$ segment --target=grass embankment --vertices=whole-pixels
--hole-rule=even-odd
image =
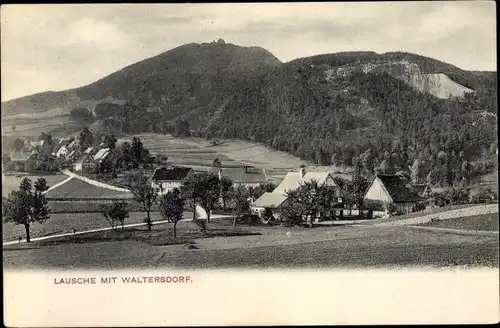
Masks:
[[[498,212],[493,214],[488,214],[469,217],[458,218],[454,219],[438,221],[433,221],[417,225],[420,226],[435,227],[440,228],[453,229],[464,230],[487,231],[499,231],[499,216]]]
[[[392,217],[386,218],[377,218],[370,222],[365,223],[367,224],[371,224],[396,221],[413,218],[420,217],[433,214],[437,214],[454,210],[474,207],[488,205],[486,204],[461,204],[459,205],[453,205],[441,207],[436,207],[421,211],[403,215],[397,215]]]

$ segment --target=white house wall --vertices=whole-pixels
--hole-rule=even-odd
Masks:
[[[376,178],[371,185],[366,193],[364,197],[365,200],[380,202],[392,202],[392,199],[381,182],[378,178]]]
[[[182,184],[180,181],[167,181],[163,182],[153,182],[151,183],[152,187],[158,190],[163,194],[168,193],[166,192],[171,191],[176,188],[180,189],[180,188]]]

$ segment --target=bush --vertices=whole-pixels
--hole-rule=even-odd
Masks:
[[[263,224],[261,219],[258,215],[252,214],[246,214],[241,216],[240,215],[239,222],[240,224],[255,225]]]
[[[202,231],[206,231],[207,227],[207,220],[203,219],[194,219],[192,222],[196,224]]]
[[[283,213],[282,217],[281,218],[282,225],[286,227],[289,227],[301,225],[305,222],[304,221],[301,216],[293,214]]]
[[[395,204],[393,203],[384,203],[384,209],[386,213],[390,216],[396,215],[397,213],[397,208]]]
[[[490,189],[492,188],[486,187],[480,187],[478,188],[472,189],[469,193],[469,202],[472,203],[485,203],[497,200],[499,195],[495,192]]]
[[[415,207],[415,211],[422,211],[426,209],[426,205],[422,203],[417,203]]]

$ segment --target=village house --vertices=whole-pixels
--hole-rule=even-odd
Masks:
[[[317,181],[320,185],[324,185],[334,187],[335,196],[339,205],[339,213],[334,213],[334,215],[342,215],[344,193],[340,186],[338,186],[329,172],[306,172],[305,168],[301,167],[298,172],[289,172],[279,186],[272,192],[267,192],[251,204],[251,211],[261,216],[266,210],[271,211],[275,219],[279,219],[283,208],[292,204],[287,204],[287,191],[294,190],[298,188],[302,184],[306,182]]]
[[[94,156],[99,150],[99,148],[97,147],[88,147],[84,152],[84,154]]]
[[[400,214],[415,212],[419,206],[417,206],[423,199],[412,186],[404,177],[396,175],[376,175],[367,189],[363,199],[363,207],[368,208],[374,211],[374,215],[381,214],[385,212],[389,204],[395,204],[396,212]]]
[[[64,145],[60,147],[55,154],[55,156],[59,158],[64,157],[66,157],[69,153],[69,149]]]
[[[171,167],[163,167],[155,169],[155,170],[151,178],[151,186],[158,191],[160,195],[166,194],[169,191],[171,191],[175,188],[180,188],[184,180],[193,170],[190,168],[178,166],[173,166]]]
[[[70,163],[76,160],[80,157],[82,156],[82,155],[81,151],[77,150],[72,150],[66,157],[66,161]]]
[[[18,152],[12,151],[14,152],[10,152],[9,156],[10,162],[14,167],[15,171],[23,171],[27,169],[26,164],[31,161],[32,162],[36,161],[38,155],[38,151],[33,151],[29,153],[23,152]]]
[[[104,149],[100,149],[93,157],[93,158],[96,163],[100,163],[109,156],[110,156],[111,152],[109,148],[102,148]]]
[[[30,140],[26,140],[23,145],[23,149],[26,151],[38,150],[43,146],[45,141],[44,140],[36,141]]]
[[[82,156],[73,166],[75,172],[84,172],[95,166],[96,164],[91,155],[87,154],[83,154]]]
[[[76,147],[78,146],[78,141],[75,139],[66,146],[68,148],[66,149],[72,150]]]

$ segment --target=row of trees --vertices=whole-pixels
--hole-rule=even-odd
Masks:
[[[195,206],[199,205],[207,212],[207,222],[209,223],[212,210],[218,207],[222,201],[222,207],[228,206],[234,210],[235,216],[235,222],[245,212],[249,209],[251,199],[256,196],[260,197],[264,190],[268,190],[272,187],[269,185],[250,189],[241,185],[234,187],[231,181],[227,179],[219,179],[219,177],[210,173],[205,172],[200,174],[191,174],[188,176],[179,190],[175,189],[160,197],[157,190],[151,186],[148,178],[140,174],[135,176],[131,184],[131,189],[136,201],[142,205],[146,216],[145,220],[150,230],[152,223],[150,214],[154,205],[159,204],[160,208],[176,208],[182,204],[182,209],[186,205],[193,209],[193,218],[195,218]],[[168,200],[170,202],[177,200],[177,205],[170,203],[167,207],[164,203]]]
[[[174,223],[174,237],[176,233],[176,225],[183,217],[185,210],[188,206],[194,210],[196,205],[203,207],[207,213],[207,222],[210,222],[210,214],[222,197],[222,186],[217,176],[207,173],[190,175],[180,189],[175,189],[162,196],[159,195],[156,189],[152,187],[148,178],[140,174],[136,175],[132,181],[131,188],[135,201],[142,206],[143,210],[146,214],[145,222],[150,232],[153,224],[151,213],[154,206],[158,205],[159,212],[165,218]],[[50,218],[50,209],[43,193],[48,187],[45,179],[39,178],[32,187],[30,179],[26,178],[21,181],[19,189],[13,191],[6,197],[2,199],[2,212],[5,222],[11,222],[25,226],[27,241],[30,242],[30,224],[35,222],[42,223]],[[260,190],[268,190],[270,186],[264,186],[250,190],[242,185],[235,187],[231,186],[225,191],[226,201],[235,214],[234,223],[244,214],[248,212],[252,195],[257,196]],[[101,206],[101,212],[114,230],[120,222],[124,227],[124,222],[128,215],[127,203],[122,201],[117,201]]]
[[[143,132],[147,132],[170,133],[180,137],[191,136],[189,121],[183,118],[170,118],[163,115],[163,112],[157,110],[145,111],[146,107],[150,104],[138,99],[134,99],[122,105],[108,102],[101,102],[96,105],[93,111],[86,108],[75,108],[70,113],[70,118],[76,122],[84,124],[89,124],[95,121],[100,122],[106,131],[113,133],[126,133],[131,134]]]

